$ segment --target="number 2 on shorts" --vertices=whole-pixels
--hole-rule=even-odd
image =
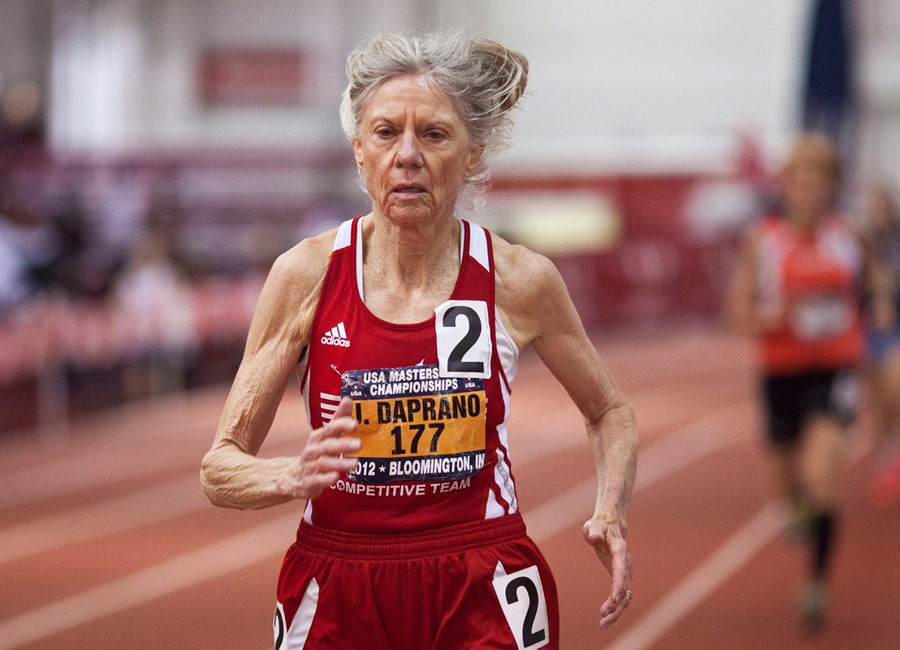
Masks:
[[[498,562],[498,570],[493,581],[493,586],[508,624],[515,638],[519,650],[535,650],[549,644],[549,626],[544,594],[537,566],[532,566],[510,574],[500,573],[503,567]]]

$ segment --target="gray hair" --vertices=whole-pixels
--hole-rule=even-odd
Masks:
[[[523,54],[490,40],[472,39],[461,32],[437,32],[414,36],[386,33],[378,34],[352,52],[346,61],[346,71],[349,82],[342,96],[340,111],[341,124],[348,139],[352,140],[358,136],[359,121],[365,102],[377,87],[392,78],[408,74],[425,75],[439,88],[456,101],[457,108],[466,126],[470,142],[483,149],[479,166],[472,175],[464,179],[460,194],[473,206],[477,204],[490,178],[488,164],[501,152],[510,146],[513,122],[511,111],[526,89],[529,63]]]

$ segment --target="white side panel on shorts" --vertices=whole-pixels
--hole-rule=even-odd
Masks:
[[[319,586],[314,577],[309,584],[288,630],[281,650],[303,650],[309,634],[317,607],[319,594]]]
[[[333,246],[333,251],[335,251],[349,246],[351,242],[352,219],[343,222],[340,224]]]
[[[471,256],[483,266],[486,270],[490,270],[489,258],[487,246],[487,238],[484,230],[480,225],[470,222],[470,239],[469,252]]]
[[[519,351],[513,339],[506,329],[500,316],[499,310],[495,307],[496,343],[498,356],[505,376],[511,387],[516,374]]]

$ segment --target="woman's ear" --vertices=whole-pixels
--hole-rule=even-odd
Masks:
[[[465,171],[465,177],[469,177],[475,174],[480,164],[484,151],[484,146],[471,146],[469,153],[469,159]]]
[[[363,170],[363,162],[362,145],[359,138],[353,138],[351,142],[354,151],[354,155],[358,169]]]

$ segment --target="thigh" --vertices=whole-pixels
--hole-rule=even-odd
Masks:
[[[559,609],[555,582],[545,559],[530,538],[522,539],[467,551],[463,557],[464,573],[460,574],[460,584],[445,586],[442,600],[446,603],[439,628],[430,650],[455,650],[466,648],[516,650],[559,649]]]

